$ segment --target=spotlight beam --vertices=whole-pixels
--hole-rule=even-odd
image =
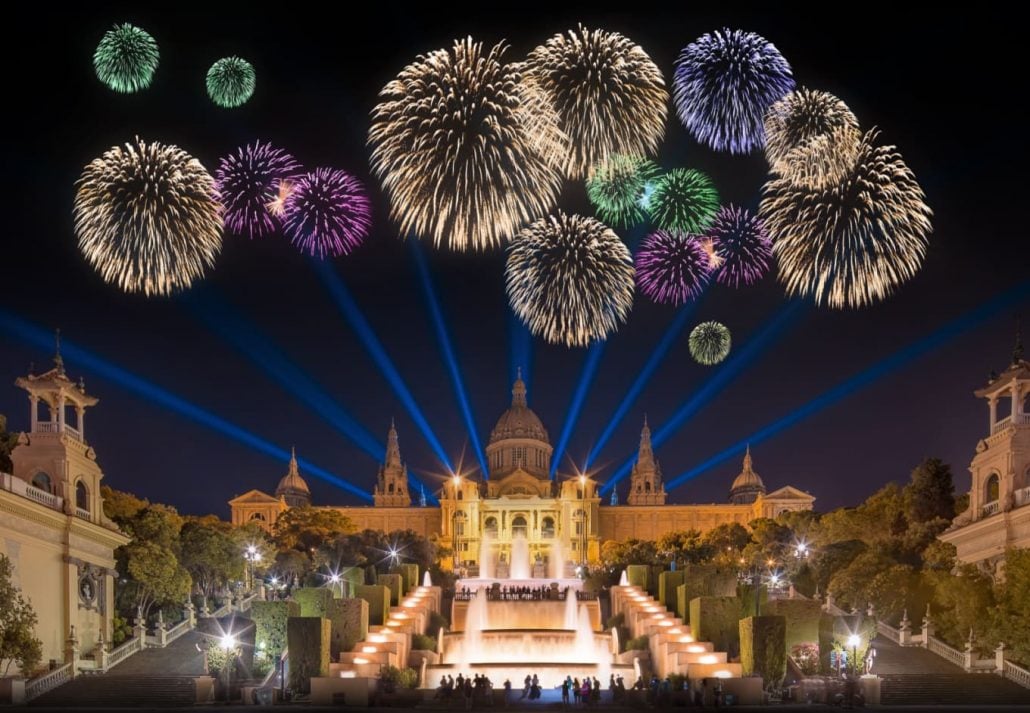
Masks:
[[[508,317],[510,352],[510,374],[508,384],[514,383],[520,369],[528,394],[531,389],[531,384],[533,352],[533,340],[530,332],[514,313],[506,301],[505,306]]]
[[[210,412],[139,376],[134,374],[67,340],[62,338],[62,352],[65,357],[80,364],[87,370],[145,399],[168,409],[283,463],[289,462],[290,452]],[[52,346],[52,333],[5,311],[0,311],[0,327],[23,341],[36,347],[46,349]],[[367,491],[304,459],[297,459],[305,471],[368,502],[372,499]]]
[[[749,443],[753,445],[769,439],[814,414],[902,367],[986,321],[1001,311],[1030,296],[1030,281],[1025,281],[1019,285],[999,295],[980,306],[950,321],[924,337],[829,389],[807,403],[774,422],[760,429],[668,482],[667,487],[672,490],[743,451]]]
[[[479,463],[484,479],[488,477],[489,472],[469,400],[462,379],[460,369],[431,277],[425,257],[417,239],[411,239],[410,243],[428,307],[434,324],[439,345],[443,354],[475,455]]]
[[[420,430],[439,460],[449,471],[453,472],[453,467],[446,453],[407,386],[370,325],[342,280],[329,263],[311,259],[313,267],[332,297],[334,303],[357,334],[360,341]]]
[[[726,387],[781,335],[787,327],[793,323],[801,312],[805,303],[799,300],[793,300],[782,307],[770,321],[726,362],[722,365],[716,373],[658,429],[653,433],[652,440],[653,447],[657,448],[670,437]],[[602,494],[609,492],[616,484],[630,472],[636,455],[632,453],[600,490]]]
[[[615,410],[610,420],[589,454],[586,463],[586,469],[590,468],[621,422],[671,348],[698,305],[697,299],[679,309],[674,319],[666,329],[660,341]]]
[[[550,476],[554,479],[561,458],[564,453],[576,424],[587,394],[595,376],[604,352],[606,340],[599,340],[591,344],[586,356],[577,385],[564,421],[558,442],[551,459]]]
[[[336,429],[374,459],[377,464],[385,458],[385,447],[341,405],[327,395],[327,391],[285,355],[252,323],[209,288],[202,288],[186,294],[183,300],[194,316],[243,355],[252,361],[282,386],[288,393],[304,402],[324,418]]]

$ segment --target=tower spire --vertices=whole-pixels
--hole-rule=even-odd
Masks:
[[[388,439],[384,464],[387,466],[400,466],[402,462],[401,460],[398,435],[395,426],[394,420],[391,418],[391,425],[388,434]]]
[[[1016,339],[1013,354],[1013,363],[1017,364],[1024,359],[1024,350],[1021,331],[1021,320],[1017,315],[1016,324]]]
[[[288,475],[299,475],[299,469],[296,457],[295,446],[291,446],[291,455],[288,468]]]
[[[651,434],[645,413],[643,427],[641,433],[638,455],[638,464],[650,467],[654,467],[654,456],[651,438]]]
[[[526,386],[522,378],[521,366],[517,368],[517,377],[513,385],[512,392],[512,407],[519,406],[523,407],[527,406]]]

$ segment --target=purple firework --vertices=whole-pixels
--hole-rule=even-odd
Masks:
[[[293,245],[310,254],[322,258],[347,254],[357,247],[368,235],[371,224],[371,204],[363,183],[344,171],[330,168],[318,168],[297,180],[285,200],[283,224],[284,231]]]
[[[216,184],[223,207],[224,222],[234,233],[254,238],[266,235],[277,229],[279,216],[269,207],[275,205],[277,198],[283,187],[289,185],[291,180],[302,173],[302,168],[292,155],[267,143],[256,142],[239,148],[236,152],[222,158],[216,172]]]
[[[716,280],[721,284],[736,288],[742,285],[749,285],[761,279],[769,269],[772,257],[772,245],[767,229],[761,220],[744,209],[729,205],[720,209],[705,236],[711,240],[721,265],[715,274]]]
[[[700,242],[695,236],[659,230],[650,234],[643,240],[635,258],[637,281],[641,291],[656,303],[680,305],[700,295],[710,281],[712,271],[709,256]]]
[[[696,139],[716,150],[727,150],[734,154],[745,154],[764,145],[764,116],[772,104],[794,89],[795,85],[790,66],[774,45],[755,33],[738,30],[723,29],[702,36],[682,50],[677,60],[673,82],[674,98],[681,121]]]

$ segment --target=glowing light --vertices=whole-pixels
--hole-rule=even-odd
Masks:
[[[710,654],[699,657],[699,663],[706,664],[710,664],[719,663],[718,657],[713,654]]]
[[[556,202],[561,178],[553,162],[539,152],[541,134],[553,136],[547,143],[564,144],[553,112],[524,79],[521,65],[502,63],[505,45],[497,44],[485,52],[482,44],[469,38],[455,42],[450,50],[440,49],[418,57],[380,91],[380,102],[373,110],[368,142],[372,145],[372,166],[390,200],[392,219],[398,223],[401,234],[415,233],[457,250],[494,248],[515,233],[520,225],[546,213]]]
[[[527,71],[537,82],[557,111],[561,129],[568,137],[568,153],[562,166],[569,178],[582,178],[590,169],[616,154],[641,155],[654,153],[664,133],[668,97],[661,71],[641,47],[619,33],[579,28],[555,35],[530,53],[526,63]]]
[[[857,635],[853,634],[848,637],[847,641],[847,645],[852,648],[858,647],[861,643],[861,638]]]
[[[378,651],[377,646],[361,646],[361,653],[377,653]]]
[[[233,108],[244,104],[254,93],[256,82],[256,74],[252,65],[246,60],[236,56],[230,56],[218,60],[209,68],[206,78],[206,87],[209,96],[214,103],[224,108]]]
[[[714,271],[721,267],[724,263],[724,258],[717,252],[714,241],[710,238],[704,237],[698,240],[699,244],[707,256],[710,269]]]
[[[832,94],[800,88],[788,94],[771,106],[764,121],[766,157],[771,171],[794,182],[816,187],[821,187],[840,181],[855,163],[862,136],[857,119],[845,103]]]
[[[149,86],[159,62],[159,52],[157,43],[152,36],[140,28],[127,23],[117,24],[103,35],[95,51],[93,58],[94,68],[98,79],[114,91],[125,93],[131,93]]]
[[[641,203],[644,198],[647,186],[651,184],[660,172],[655,163],[641,156],[627,156],[618,154],[612,156],[595,168],[586,181],[587,194],[601,221],[616,227],[629,227],[643,221],[647,215]]]
[[[326,168],[318,168],[297,180],[285,201],[283,229],[293,245],[312,256],[323,259],[327,256],[337,256],[349,254],[367,238],[371,225],[371,203],[364,187],[359,180],[342,170]]]
[[[461,477],[458,475],[454,475],[452,478],[452,483],[455,488],[456,488],[460,487],[461,483]]]
[[[729,679],[734,677],[731,671],[723,669],[715,671],[713,675],[715,678],[724,679]]]
[[[928,245],[931,212],[915,176],[892,146],[874,147],[875,130],[864,136],[855,163],[841,181],[824,188],[797,185],[787,178],[776,178],[765,184],[759,213],[768,227],[779,269],[779,278],[789,294],[813,298],[816,304],[833,308],[860,307],[882,300],[919,270]]]
[[[79,249],[106,282],[114,284],[126,292],[142,292],[146,295],[168,295],[190,286],[212,266],[222,247],[222,222],[213,178],[195,158],[176,146],[137,140],[111,149],[85,167],[76,185],[74,220]]]
[[[705,647],[698,645],[694,645],[686,647],[686,651],[693,653],[701,653],[706,651]],[[683,643],[693,644],[695,638],[689,635],[686,635],[680,638],[680,642]]]
[[[266,235],[276,230],[278,226],[277,218],[282,216],[282,203],[292,189],[291,179],[301,173],[301,166],[290,154],[269,144],[258,141],[239,148],[236,152],[222,158],[215,174],[217,190],[223,207],[223,216],[227,227],[235,233],[253,238]]]
[[[330,577],[330,579],[331,583],[336,584],[340,582],[341,580],[339,574],[333,573]]]
[[[533,223],[522,230],[509,246],[506,270],[506,285],[511,307],[534,335],[542,336],[549,342],[581,347],[595,340],[605,338],[625,321],[632,306],[633,290],[633,266],[629,250],[612,230],[595,219],[559,212]]]
[[[648,213],[653,224],[664,230],[700,234],[709,228],[719,208],[719,196],[711,179],[705,174],[694,169],[672,169],[654,181],[654,189],[648,200]]]
[[[680,305],[699,296],[708,284],[711,275],[709,259],[704,249],[696,237],[658,230],[645,237],[635,257],[636,276],[641,292],[657,303]]]
[[[760,219],[741,208],[730,205],[720,209],[706,235],[714,257],[715,279],[720,283],[734,288],[755,283],[763,277],[768,270],[772,260],[772,247],[768,232]]]
[[[684,125],[697,140],[716,150],[727,150],[734,154],[744,154],[764,144],[763,119],[770,106],[795,87],[790,66],[773,44],[753,32],[725,29],[704,35],[684,48],[677,59],[673,82],[673,93],[679,116]]]
[[[373,634],[368,637],[368,640],[374,643],[385,643],[388,641],[387,637],[381,634]]]
[[[673,622],[671,620],[665,619],[657,623],[660,625],[658,626],[669,627],[673,626]]]
[[[691,355],[699,363],[705,365],[712,365],[722,362],[729,353],[731,345],[731,336],[729,330],[720,323],[712,321],[699,323],[691,332],[689,338],[689,346]]]
[[[221,637],[219,643],[220,647],[226,651],[230,651],[236,648],[238,644],[236,637],[231,634],[226,634]]]
[[[364,657],[359,657],[357,656],[353,658],[353,663],[358,665],[365,664],[369,664],[370,660]]]

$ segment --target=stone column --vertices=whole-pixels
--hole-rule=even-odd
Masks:
[[[65,642],[65,664],[71,664],[72,677],[77,673],[79,661],[79,642],[77,638],[74,625],[69,626],[69,635]]]
[[[29,394],[30,406],[30,418],[31,428],[30,432],[34,432],[37,430],[38,418],[38,408],[39,398],[34,394]]]
[[[57,403],[58,417],[57,421],[58,423],[58,431],[63,433],[65,424],[65,414],[66,400],[64,395],[62,392],[58,397]]]
[[[925,649],[929,646],[929,639],[934,635],[934,623],[931,616],[929,603],[922,623],[922,644]]]
[[[972,628],[971,628],[966,642],[965,643],[963,655],[963,668],[968,672],[972,672],[974,665],[974,653],[973,649],[974,645],[974,637]]]
[[[1004,664],[1005,660],[1004,656],[1005,646],[1003,642],[1000,642],[995,650],[995,672],[999,675],[1004,675]]]
[[[147,631],[146,622],[142,611],[142,607],[138,607],[136,618],[134,624],[134,636],[140,640],[141,644],[141,648],[146,648],[146,637]]]
[[[96,643],[95,654],[95,662],[98,669],[102,671],[106,671],[108,667],[108,647],[107,647],[103,630],[101,630]]]
[[[167,644],[167,628],[163,616],[163,611],[159,609],[158,614],[155,632],[159,648],[164,648]]]
[[[992,396],[989,400],[989,410],[990,416],[989,420],[990,424],[989,435],[993,434],[997,419],[997,398]]]
[[[188,621],[188,626],[192,631],[196,626],[196,615],[195,608],[190,599],[187,599],[184,609],[184,619]]]
[[[899,645],[904,646],[908,646],[912,644],[911,623],[907,614],[907,609],[905,609],[899,627]]]
[[[76,411],[77,417],[76,426],[80,434],[81,439],[85,442],[84,423],[84,413],[85,409],[81,406],[76,406]]]

